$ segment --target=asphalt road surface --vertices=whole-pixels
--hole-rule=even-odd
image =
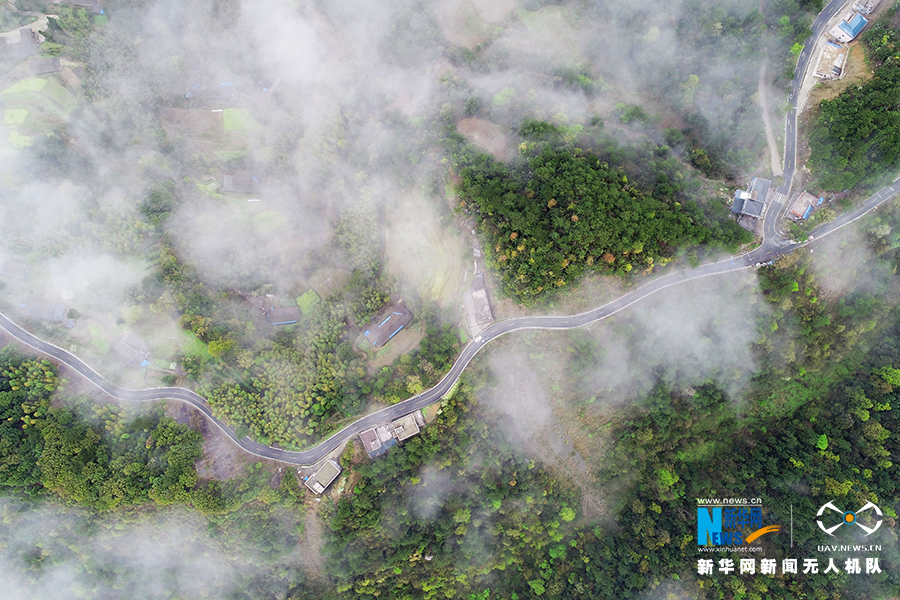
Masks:
[[[368,415],[345,427],[311,449],[303,451],[290,451],[257,443],[247,437],[238,438],[233,429],[215,417],[205,399],[188,389],[165,387],[134,390],[119,387],[107,381],[78,357],[29,333],[0,312],[0,327],[23,343],[73,369],[99,388],[120,401],[133,402],[180,401],[194,406],[244,450],[256,456],[299,466],[313,465],[321,460],[345,441],[378,424],[395,419],[439,401],[455,384],[464,370],[481,349],[492,340],[511,332],[531,329],[562,330],[577,328],[603,320],[660,291],[682,283],[750,268],[758,263],[772,260],[817,240],[855,221],[894,197],[900,190],[900,183],[895,183],[876,193],[855,209],[814,230],[811,239],[801,244],[779,240],[769,240],[752,252],[669,274],[651,281],[604,305],[576,315],[520,317],[493,324],[466,345],[450,370],[436,386],[416,396]]]
[[[811,58],[806,51],[800,56],[790,98],[792,105],[786,124],[785,184],[776,191],[784,196],[778,201],[773,200],[765,216],[763,244],[751,252],[694,268],[672,273],[653,280],[604,305],[577,315],[520,317],[493,324],[466,345],[450,370],[436,386],[416,396],[363,417],[334,434],[314,447],[304,451],[290,451],[260,444],[247,437],[239,439],[232,428],[215,417],[205,399],[188,389],[165,387],[136,390],[122,388],[110,383],[79,358],[68,352],[36,337],[16,324],[7,316],[0,312],[0,327],[23,343],[73,369],[99,388],[120,401],[133,402],[181,401],[195,407],[245,451],[256,456],[299,466],[315,465],[347,440],[378,424],[395,419],[437,402],[452,388],[468,365],[487,343],[507,333],[530,329],[563,330],[577,328],[603,320],[664,289],[686,282],[754,267],[759,263],[768,262],[818,240],[855,221],[895,196],[900,190],[900,182],[879,191],[853,210],[814,230],[809,240],[799,243],[784,239],[778,231],[777,223],[790,190],[796,159],[796,98]],[[812,36],[805,46],[811,51],[813,41],[821,34],[826,23],[845,3],[841,0],[832,0],[814,22]]]
[[[785,183],[776,191],[788,196],[796,166],[797,142],[797,108],[798,97],[811,60],[815,42],[824,31],[827,22],[841,10],[847,0],[831,0],[819,14],[813,22],[811,29],[811,36],[804,42],[804,49],[801,53],[792,83],[791,92],[789,96],[790,108],[786,116],[785,132],[784,177]]]

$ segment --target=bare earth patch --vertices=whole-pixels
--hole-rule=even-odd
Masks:
[[[166,402],[166,414],[180,423],[188,425],[193,429],[200,432],[204,440],[202,455],[195,465],[199,478],[223,481],[237,477],[242,474],[247,463],[248,457],[235,443],[207,420],[202,414],[185,404],[178,402]]]
[[[469,141],[492,155],[498,160],[505,161],[510,157],[510,146],[508,138],[498,126],[486,120],[475,118],[467,118],[457,122],[457,131]]]
[[[438,3],[435,7],[435,15],[439,28],[446,39],[454,44],[471,50],[483,42],[489,40],[491,28],[479,14],[476,8],[470,0],[445,0]],[[491,0],[485,0],[479,4],[492,5]],[[494,10],[489,10],[490,16],[494,16]],[[501,4],[506,2],[501,0]]]
[[[425,410],[425,414],[424,416],[426,423],[431,424],[436,418],[441,408],[441,403],[436,403],[428,406]]]
[[[498,23],[507,18],[518,5],[518,0],[470,0],[480,17],[489,23]]]
[[[857,42],[850,45],[849,53],[844,69],[844,78],[836,80],[821,82],[814,87],[810,93],[808,103],[815,108],[822,100],[829,100],[837,97],[845,90],[871,78],[874,72],[866,65],[864,48],[861,43]]]

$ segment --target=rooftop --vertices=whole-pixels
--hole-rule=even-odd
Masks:
[[[736,191],[732,207],[732,212],[757,218],[761,217],[768,195],[771,181],[757,177],[752,180],[749,191],[741,190]]]
[[[340,466],[333,460],[327,460],[318,470],[305,481],[305,485],[316,494],[320,494],[337,478],[341,471]]]
[[[49,58],[44,58],[33,60],[28,63],[28,67],[33,75],[37,75],[55,73],[61,70],[61,65],[59,57],[47,57]]]
[[[419,433],[419,428],[415,418],[414,414],[410,414],[396,420],[392,424],[394,430],[394,434],[398,441],[402,441]]]
[[[39,42],[36,34],[30,28],[24,27],[18,30],[18,38],[15,38],[13,33],[5,34],[0,40],[0,57],[9,58],[21,58],[37,52]]]
[[[413,315],[401,301],[394,305],[382,310],[373,320],[371,325],[364,331],[364,335],[372,345],[374,347],[380,347],[385,344],[413,319]]]
[[[365,450],[370,456],[381,448],[382,444],[373,428],[365,431],[360,434],[360,439],[363,444]]]
[[[111,346],[112,351],[124,366],[132,368],[137,368],[149,365],[149,348],[146,343],[140,337],[133,333],[129,333],[117,339]]]
[[[266,310],[266,317],[272,325],[284,325],[298,322],[301,316],[301,312],[298,306],[291,307],[273,307]]]
[[[842,20],[839,26],[851,39],[855,38],[866,25],[868,22],[861,14],[856,14],[848,20]]]
[[[223,176],[223,191],[234,193],[256,193],[260,191],[261,185],[261,181],[259,177],[252,175],[235,175],[232,174]]]
[[[792,206],[790,211],[795,217],[802,218],[807,218],[812,208],[821,200],[816,196],[808,192],[804,191],[796,200]]]
[[[848,42],[854,39],[869,22],[861,15],[850,11],[844,17],[836,26],[831,29],[829,34],[841,42]]]
[[[28,265],[24,262],[12,259],[5,259],[7,260],[0,259],[0,276],[22,279],[27,275],[28,269]]]
[[[490,303],[485,286],[483,274],[478,274],[475,278],[472,285],[472,293],[475,312],[475,316],[477,324],[482,325],[493,322],[492,313]]]
[[[65,317],[66,311],[64,306],[38,299],[30,298],[20,304],[23,313],[30,318],[40,319],[56,323],[62,323]]]

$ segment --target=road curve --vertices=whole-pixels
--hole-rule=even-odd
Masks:
[[[173,400],[190,404],[204,415],[246,452],[258,457],[300,466],[309,466],[318,462],[347,440],[380,423],[395,419],[439,401],[455,384],[465,369],[483,347],[496,338],[511,332],[532,329],[559,330],[573,329],[601,321],[664,289],[686,282],[751,268],[758,262],[782,256],[815,241],[801,243],[785,242],[773,251],[766,245],[748,253],[685,270],[674,272],[650,281],[604,305],[576,315],[521,317],[494,323],[466,345],[449,371],[436,386],[418,395],[365,416],[335,433],[314,447],[304,451],[291,451],[259,444],[248,437],[238,438],[233,428],[215,417],[206,400],[194,392],[185,388],[161,387],[136,390],[119,387],[109,382],[77,356],[35,336],[18,325],[5,314],[0,313],[0,326],[19,341],[69,367],[115,399],[127,402],[151,402]],[[818,240],[850,224],[894,197],[900,190],[900,183],[895,183],[874,194],[858,207],[813,231],[813,239]]]
[[[216,418],[206,400],[194,392],[184,388],[162,387],[135,390],[123,388],[110,383],[78,357],[33,335],[12,321],[7,315],[0,313],[0,326],[19,341],[69,367],[115,399],[127,402],[179,401],[193,406],[245,451],[255,456],[298,466],[315,465],[347,440],[380,423],[398,418],[439,401],[455,384],[465,369],[483,347],[496,338],[511,332],[532,329],[560,330],[573,329],[601,321],[662,290],[682,283],[750,268],[758,263],[772,260],[818,240],[852,223],[894,197],[900,190],[900,183],[896,182],[871,196],[855,209],[815,229],[807,242],[798,243],[782,239],[774,225],[781,211],[775,206],[769,207],[766,217],[766,236],[760,247],[748,253],[669,274],[650,281],[604,305],[576,315],[522,317],[494,323],[464,347],[449,371],[436,386],[418,395],[365,416],[350,424],[310,449],[303,451],[290,451],[257,443],[248,437],[238,438],[233,428]],[[806,50],[800,57],[790,97],[791,109],[786,118],[785,184],[776,191],[787,195],[791,188],[796,156],[796,108],[797,96],[811,58]],[[826,23],[844,4],[843,0],[832,0],[814,21],[812,41],[820,35]]]

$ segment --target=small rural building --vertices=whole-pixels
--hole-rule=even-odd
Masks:
[[[396,445],[396,441],[386,425],[381,425],[368,430],[360,434],[360,439],[369,457],[374,458],[385,453],[392,447]]]
[[[417,412],[405,416],[392,422],[392,425],[394,436],[398,441],[402,441],[419,433],[420,431],[419,427],[416,421],[416,415],[421,413]]]
[[[804,191],[795,201],[792,206],[790,212],[794,218],[804,219],[808,218],[815,206],[822,203],[824,199],[816,196],[806,191]]]
[[[476,322],[480,325],[487,325],[493,321],[492,313],[483,274],[479,273],[474,279],[472,286],[472,295]]]
[[[26,317],[33,319],[39,319],[53,323],[62,323],[66,316],[66,307],[61,304],[56,304],[35,298],[30,298],[19,305]]]
[[[222,190],[225,192],[234,193],[249,194],[258,193],[261,189],[261,178],[253,175],[240,175],[230,174],[224,176]]]
[[[847,47],[828,41],[825,45],[816,64],[815,72],[815,76],[824,80],[832,80],[842,78],[844,65],[848,54]]]
[[[249,295],[247,298],[249,304],[254,307],[263,311],[266,311],[268,307],[267,299],[259,296]]]
[[[329,459],[312,475],[305,479],[305,485],[317,495],[323,493],[328,486],[336,479],[341,472],[341,467],[333,460]]]
[[[112,351],[119,360],[125,367],[132,368],[137,368],[149,366],[149,347],[144,340],[134,333],[129,333],[117,339],[111,346]]]
[[[301,317],[301,312],[298,306],[286,307],[271,307],[266,310],[266,316],[269,322],[273,325],[285,325],[295,323],[299,321]]]
[[[55,323],[62,323],[65,318],[66,310],[63,305],[56,304],[42,300],[33,298],[30,298],[20,304],[23,313],[30,318],[43,320]]]
[[[757,177],[752,180],[750,186],[750,190],[736,190],[732,207],[732,212],[741,215],[749,216],[757,219],[761,217],[765,207],[771,182],[768,180]]]
[[[869,22],[860,14],[849,11],[838,25],[831,29],[830,35],[840,42],[845,43],[849,42],[856,38],[861,31]]]
[[[401,300],[393,306],[383,309],[366,329],[364,335],[373,347],[382,347],[404,327],[412,320],[413,316]]]
[[[40,75],[60,72],[61,68],[60,58],[56,57],[51,57],[49,58],[43,58],[30,61],[27,64],[32,75]]]

